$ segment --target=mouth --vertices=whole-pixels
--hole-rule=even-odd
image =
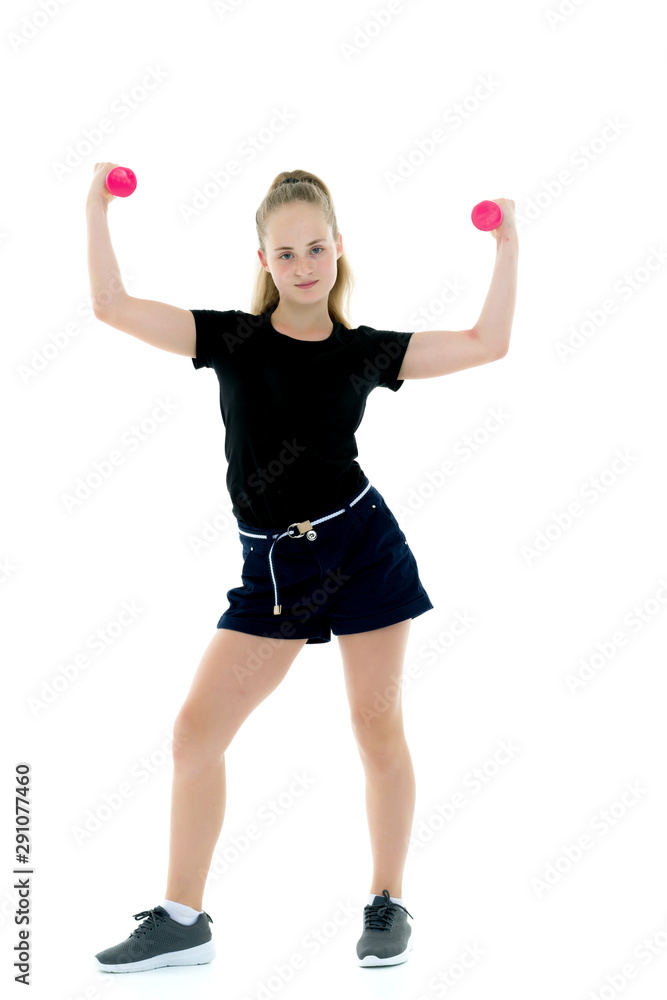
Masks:
[[[303,288],[308,288],[312,287],[316,282],[317,284],[317,279],[313,280],[313,281],[296,285],[296,287]]]

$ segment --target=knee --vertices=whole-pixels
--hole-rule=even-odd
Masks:
[[[363,757],[379,764],[390,764],[397,759],[399,752],[405,745],[405,739],[403,725],[401,716],[390,713],[380,713],[370,710],[366,712],[360,711],[352,714],[352,728],[359,750]]]
[[[219,763],[222,759],[225,749],[210,731],[201,715],[195,709],[186,702],[180,710],[174,721],[173,733],[172,756],[175,764],[200,766],[206,764]]]

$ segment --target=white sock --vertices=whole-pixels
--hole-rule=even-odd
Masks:
[[[199,915],[202,911],[198,911],[186,905],[166,899],[161,904],[168,913],[170,917],[180,923],[187,925],[191,925],[195,923]]]
[[[376,893],[369,893],[367,903],[367,905],[373,905]],[[398,898],[390,897],[391,901],[400,905],[405,906],[403,898]],[[376,895],[381,895],[380,893]]]

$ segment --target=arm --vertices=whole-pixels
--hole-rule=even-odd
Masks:
[[[506,199],[494,199],[502,206],[504,218],[500,226],[491,232],[497,243],[496,259],[490,287],[479,319],[471,329],[455,331],[418,331],[413,333],[398,376],[402,379],[435,377],[487,363],[504,357],[508,350],[516,298],[518,251],[518,239],[514,214],[514,202]]]
[[[518,237],[514,215],[514,202],[503,199],[495,199],[501,205],[504,215],[503,221],[498,229],[492,231],[497,241],[496,259],[490,287],[480,316],[472,331],[490,355],[497,358],[503,357],[508,351],[516,300],[518,255]]]
[[[147,343],[173,353],[189,357],[196,357],[196,336],[194,316],[191,311],[156,301],[135,298],[127,294],[122,282],[119,266],[112,247],[107,218],[108,199],[101,190],[100,185],[111,164],[96,164],[103,169],[97,172],[86,203],[86,214],[88,233],[88,263],[93,310],[96,317],[111,326],[131,334]]]

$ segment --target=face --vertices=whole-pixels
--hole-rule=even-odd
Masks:
[[[258,253],[262,267],[270,272],[281,297],[297,303],[313,303],[327,297],[337,278],[337,259],[342,253],[342,237],[339,233],[337,242],[333,241],[330,227],[326,224],[323,212],[319,206],[298,202],[283,206],[271,215],[268,223],[266,242],[267,251],[266,256],[258,249]],[[301,288],[297,286],[314,281],[309,287]]]

